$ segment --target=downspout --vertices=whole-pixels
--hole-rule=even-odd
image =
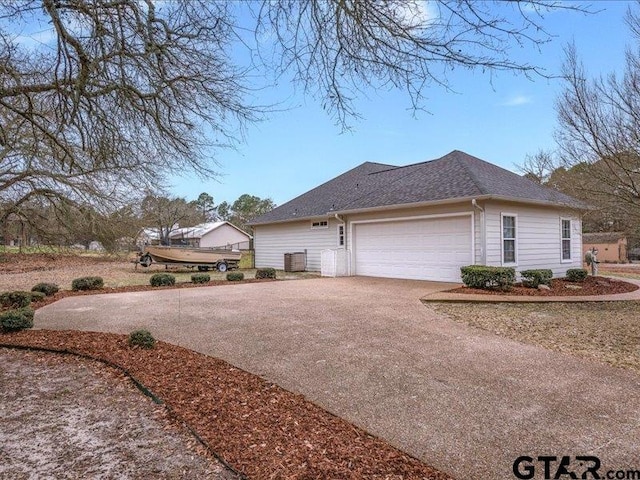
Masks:
[[[477,203],[476,199],[472,199],[472,205],[480,211],[480,230],[479,234],[480,240],[480,262],[476,261],[476,264],[486,265],[486,245],[485,222],[485,210]]]

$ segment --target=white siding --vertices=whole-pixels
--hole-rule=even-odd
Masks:
[[[232,226],[225,224],[206,234],[200,239],[200,247],[224,247],[228,245],[244,244],[246,245],[240,245],[240,248],[248,248],[249,236],[241,232]]]
[[[307,271],[320,271],[321,263],[321,250],[337,248],[337,226],[338,222],[334,219],[328,219],[328,224],[328,228],[316,229],[311,229],[311,221],[301,221],[267,225],[258,225],[254,227],[254,237],[255,263],[257,268],[272,267],[278,269],[284,269],[284,253],[290,253],[307,251]]]
[[[502,266],[501,221],[501,214],[513,214],[517,216],[517,263],[514,267],[517,272],[529,269],[550,269],[554,272],[554,276],[564,276],[568,268],[582,268],[581,248],[582,242],[580,217],[574,212],[560,209],[530,206],[521,206],[513,204],[489,202],[485,206],[486,216],[487,250],[487,265],[496,266]],[[561,218],[572,219],[572,258],[570,262],[561,262]]]

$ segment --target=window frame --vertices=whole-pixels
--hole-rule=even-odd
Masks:
[[[310,229],[313,230],[318,230],[327,229],[329,228],[329,224],[328,220],[319,220],[315,221],[311,221],[311,225]]]
[[[567,217],[560,217],[560,257],[561,263],[572,263],[573,261],[572,249],[573,245],[573,234],[572,236],[573,224],[572,219]],[[565,240],[569,240],[569,258],[564,258],[564,244]],[[569,223],[569,237],[567,238],[564,237],[564,230],[563,225],[565,221]]]
[[[337,230],[337,244],[338,248],[345,248],[346,246],[346,235],[345,237],[346,228],[344,223],[339,223],[336,230]]]
[[[506,212],[502,212],[501,215],[500,229],[501,249],[501,266],[518,266],[518,218],[517,214],[513,213]],[[512,217],[514,220],[514,238],[504,238],[504,217]],[[514,261],[505,261],[505,241],[513,241],[514,245]]]

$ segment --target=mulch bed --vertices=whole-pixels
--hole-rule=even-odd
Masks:
[[[519,284],[506,291],[494,289],[480,289],[465,287],[460,287],[447,291],[454,293],[492,295],[527,296],[583,296],[604,295],[624,293],[635,291],[640,287],[634,284],[605,277],[596,276],[598,277],[589,276],[582,282],[570,282],[565,279],[552,279],[549,290],[525,287]]]
[[[188,424],[214,452],[237,470],[251,478],[324,479],[329,478],[352,479],[452,479],[447,474],[441,473],[349,423],[325,411],[304,398],[221,360],[160,341],[150,350],[129,347],[125,335],[90,332],[30,330],[0,334],[0,345],[38,347],[84,355],[120,366],[165,402],[177,419]]]

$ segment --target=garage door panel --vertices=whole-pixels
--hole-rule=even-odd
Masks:
[[[448,281],[460,281],[460,266],[472,263],[471,223],[469,217],[450,217],[452,218],[410,220],[391,222],[356,224],[354,231],[355,275]]]

